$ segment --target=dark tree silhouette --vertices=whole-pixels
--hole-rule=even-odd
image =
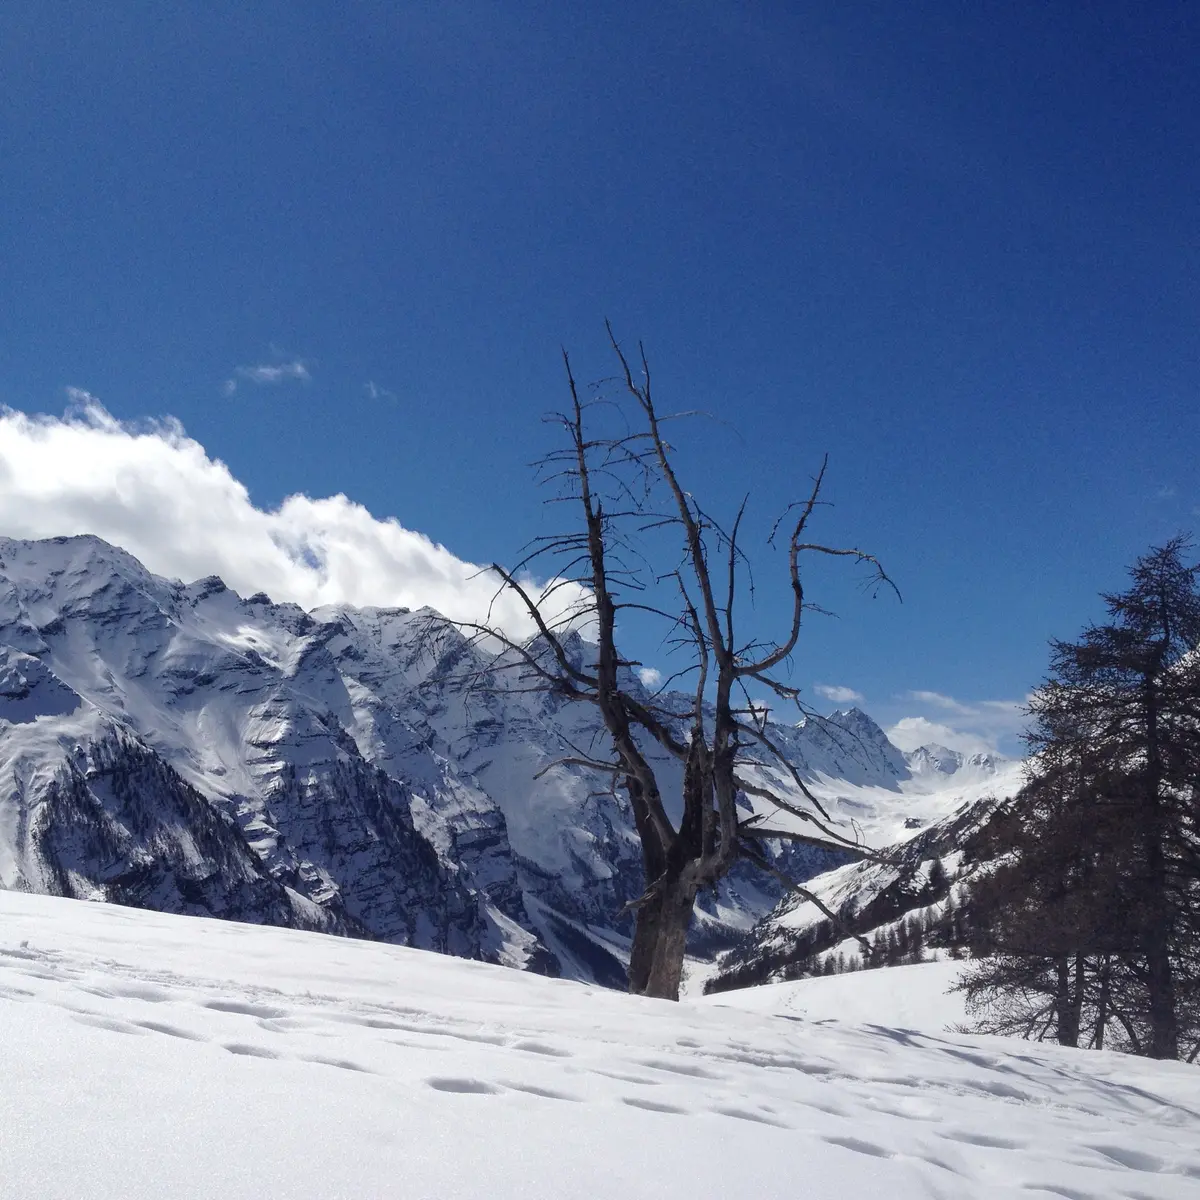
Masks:
[[[858,549],[827,546],[808,540],[825,475],[824,461],[807,496],[779,519],[770,540],[783,533],[792,612],[781,640],[770,644],[738,638],[737,603],[749,569],[741,544],[745,501],[728,527],[718,523],[681,483],[652,392],[649,365],[640,346],[636,369],[608,329],[618,368],[619,416],[630,423],[609,434],[596,431],[615,402],[582,397],[564,351],[570,406],[549,418],[566,443],[540,463],[543,476],[559,484],[579,523],[564,532],[536,540],[515,568],[493,567],[504,589],[516,595],[538,631],[532,642],[518,641],[493,624],[457,624],[500,652],[492,669],[514,671],[520,685],[597,707],[608,734],[610,758],[583,751],[560,761],[602,773],[628,796],[641,846],[646,890],[635,900],[629,981],[631,992],[677,999],[689,926],[698,891],[715,885],[740,858],[794,886],[773,864],[762,843],[779,837],[841,851],[858,846],[832,828],[828,815],[772,738],[763,707],[752,703],[747,684],[799,705],[799,692],[778,673],[794,654],[809,605],[801,566],[811,555],[845,557],[870,569],[869,585],[895,588],[874,557]],[[619,650],[622,617],[633,612],[666,622],[667,636],[687,662],[668,682],[687,690],[649,693],[635,681],[636,663]],[[664,755],[682,770],[681,796],[664,796],[655,755]],[[746,811],[748,795],[799,821],[786,830]],[[528,568],[551,565],[555,578],[541,593],[523,581]],[[772,787],[765,771],[751,777],[746,767],[767,762],[788,788]],[[581,659],[571,635],[582,626],[587,635]],[[583,596],[563,611],[564,588]],[[820,901],[798,888],[836,921]]]
[[[1109,623],[1088,627],[1078,642],[1052,642],[1051,676],[1030,703],[1032,776],[1008,818],[1008,861],[976,890],[973,902],[987,950],[997,955],[977,965],[963,981],[969,1002],[990,1028],[1078,1044],[1088,1028],[1092,1045],[1103,1045],[1107,1028],[1119,1029],[1125,1048],[1157,1058],[1195,1057],[1200,1046],[1197,957],[1200,952],[1200,601],[1200,567],[1186,564],[1187,539],[1176,538],[1135,562],[1128,591],[1105,596]]]

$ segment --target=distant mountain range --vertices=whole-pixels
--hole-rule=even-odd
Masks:
[[[430,610],[329,607],[310,612],[257,595],[242,599],[214,576],[188,584],[157,578],[128,553],[91,536],[34,541],[0,540],[0,887],[369,937],[620,987],[630,927],[619,910],[642,891],[640,859],[627,802],[584,769],[552,763],[581,746],[604,744],[593,709],[504,685],[479,690],[468,683],[489,665],[486,652],[444,626],[433,636]],[[911,838],[1016,778],[1013,762],[928,746],[904,755],[865,713],[853,708],[774,727],[775,740],[846,831],[877,847]],[[783,898],[778,883],[741,870],[698,906],[698,946],[712,950],[741,941]],[[840,864],[836,856],[778,841],[768,851],[794,878],[809,878]],[[764,763],[756,769],[776,787],[795,792],[778,768]],[[660,761],[668,793],[676,764]],[[571,652],[586,656],[589,647],[576,638]]]

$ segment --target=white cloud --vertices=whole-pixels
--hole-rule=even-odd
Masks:
[[[394,392],[378,385],[373,381],[369,380],[363,387],[371,401],[384,400],[394,400],[397,398]]]
[[[311,374],[303,361],[296,360],[288,363],[235,368],[235,374],[239,377],[259,385],[274,385],[289,380],[307,382],[311,380]]]
[[[921,717],[904,717],[886,730],[888,738],[901,750],[910,751],[927,744],[937,744],[969,754],[995,751],[996,747],[992,742],[981,736]]]
[[[304,361],[298,359],[289,362],[236,367],[233,376],[225,380],[222,386],[223,394],[229,396],[236,392],[239,380],[243,380],[259,386],[273,386],[288,381],[311,382],[311,374]]]
[[[866,699],[861,693],[849,687],[834,685],[815,684],[813,689],[817,694],[834,703],[841,704],[862,702]]]
[[[255,508],[244,485],[172,420],[136,427],[118,422],[85,391],[71,389],[76,408],[61,419],[0,409],[0,535],[30,538],[92,533],[126,549],[156,573],[188,581],[215,573],[244,595],[260,592],[310,608],[329,603],[417,607],[428,605],[457,620],[484,620],[496,591],[496,578],[392,518],[380,519],[342,494],[318,499],[296,493],[274,510]],[[505,592],[496,602],[491,620],[514,634],[532,632],[519,600]],[[584,595],[579,589],[563,587],[556,611],[565,612]]]
[[[914,690],[907,693],[907,697],[912,700],[952,712],[971,711],[952,697],[934,691],[920,690]]]
[[[640,667],[637,672],[639,678],[645,687],[652,690],[656,689],[662,684],[662,674],[658,669],[651,667]]]
[[[889,739],[902,750],[913,750],[923,744],[936,743],[964,753],[999,752],[1011,755],[1021,753],[1019,738],[1027,723],[1025,708],[1027,701],[991,700],[964,702],[939,692],[915,690],[907,693],[902,699],[905,704],[918,710],[916,714],[904,716],[885,730]]]

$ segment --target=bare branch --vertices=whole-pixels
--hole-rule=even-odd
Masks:
[[[605,762],[584,757],[574,756],[566,756],[554,760],[544,766],[534,774],[533,779],[538,780],[557,767],[566,765],[577,766],[610,774],[618,774],[624,769],[620,763]]]
[[[783,840],[849,855],[857,860],[881,861],[863,847],[816,837],[798,832],[764,827],[753,824],[751,820],[739,823],[738,830],[739,837],[750,837],[761,840]]]
[[[492,606],[508,591],[537,631],[527,642],[496,627],[491,612],[480,622],[446,622],[481,650],[465,668],[467,694],[490,685],[506,693],[542,692],[595,706],[607,743],[603,751],[565,741],[566,754],[539,767],[537,779],[560,767],[594,772],[628,799],[641,846],[646,888],[627,908],[636,914],[630,969],[632,990],[669,997],[677,993],[684,930],[698,889],[717,882],[741,856],[815,903],[835,923],[839,918],[773,866],[762,845],[780,839],[882,862],[884,857],[832,828],[829,814],[775,740],[766,707],[753,702],[746,684],[755,679],[770,695],[806,711],[798,689],[773,670],[791,662],[804,615],[817,607],[806,598],[799,565],[805,553],[848,557],[873,569],[870,584],[895,587],[875,558],[861,551],[822,546],[808,539],[807,526],[820,500],[828,459],[823,459],[807,500],[784,511],[768,541],[790,520],[787,554],[794,609],[783,640],[737,643],[738,588],[745,580],[754,599],[754,571],[741,543],[749,498],[744,496],[729,527],[704,509],[678,478],[664,424],[685,414],[660,415],[654,398],[649,364],[640,342],[635,366],[605,322],[623,402],[579,390],[566,350],[562,357],[571,404],[544,418],[563,435],[563,444],[539,460],[536,477],[553,493],[546,502],[575,506],[579,527],[531,538],[514,567],[491,566],[500,583]],[[636,618],[664,622],[661,644],[667,654],[681,651],[688,662],[651,695],[636,686],[630,673],[641,663],[618,648],[618,623]],[[662,754],[682,764],[682,815],[676,826],[658,789]],[[749,794],[804,823],[804,831],[780,829],[738,811]],[[672,923],[672,951],[663,950],[658,934]],[[580,657],[576,632],[585,621],[588,650]],[[744,778],[750,763],[763,772],[762,784]],[[528,576],[549,576],[538,595]],[[678,587],[678,601],[661,599],[661,590]],[[689,683],[685,694],[666,690],[683,678]],[[679,958],[664,968],[659,953]]]

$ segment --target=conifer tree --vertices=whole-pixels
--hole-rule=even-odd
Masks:
[[[1189,543],[1178,537],[1136,561],[1127,592],[1104,596],[1109,621],[1086,629],[1078,642],[1052,642],[1051,676],[1030,703],[1032,774],[1008,822],[1008,859],[976,892],[974,907],[996,956],[976,965],[963,982],[969,1005],[990,1029],[1078,1044],[1085,1029],[1096,1046],[1115,1023],[1126,1048],[1158,1058],[1195,1058],[1200,1045],[1198,946],[1200,942],[1200,598],[1200,567],[1184,563]]]

